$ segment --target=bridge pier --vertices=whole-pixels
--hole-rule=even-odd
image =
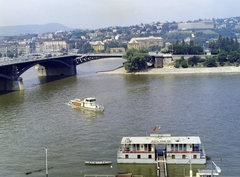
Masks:
[[[0,65],[0,91],[9,91],[24,90],[24,87],[22,79],[20,76],[26,71],[32,67],[34,66],[37,71],[38,69],[38,76],[45,76],[48,80],[48,76],[50,79],[55,78],[60,79],[65,77],[72,76],[76,75],[77,71],[76,70],[76,66],[82,62],[78,63],[76,59],[78,56],[73,55],[75,56],[67,56],[53,57],[46,59],[42,59],[27,61],[22,62],[22,61],[11,63],[4,63]]]
[[[170,64],[173,60],[172,56],[155,56],[154,61],[154,67],[157,68],[162,68],[166,65]]]
[[[50,76],[72,76],[76,75],[76,66],[72,65],[71,68],[67,67],[60,67],[48,68],[41,65],[38,65],[37,69],[38,73],[38,76],[47,76],[45,77]]]
[[[11,91],[24,90],[24,87],[23,82],[21,77],[18,78],[13,80],[5,79],[0,79],[0,90],[3,91]]]

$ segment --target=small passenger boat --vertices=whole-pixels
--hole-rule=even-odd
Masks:
[[[112,164],[112,161],[85,161],[85,164],[92,165],[105,165]]]
[[[76,98],[72,100],[70,100],[68,104],[73,108],[80,109],[86,109],[96,111],[102,111],[103,113],[104,109],[104,106],[100,105],[96,103],[96,98],[92,97],[87,97],[89,98],[86,98],[82,100],[78,98]]]

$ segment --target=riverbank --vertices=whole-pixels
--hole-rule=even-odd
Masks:
[[[204,68],[176,68],[172,67],[156,68],[151,68],[137,72],[129,73],[127,73],[124,67],[119,68],[115,70],[109,71],[99,72],[99,74],[199,74],[216,73],[240,73],[240,67],[232,66],[224,66],[226,67],[222,67]]]

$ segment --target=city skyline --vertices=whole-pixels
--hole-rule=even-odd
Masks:
[[[24,25],[39,24],[39,25],[51,23],[59,23],[71,28],[92,29],[103,28],[111,26],[128,26],[143,23],[157,22],[174,21],[178,22],[191,20],[219,18],[227,18],[239,16],[238,8],[240,4],[239,0],[193,0],[170,0],[166,1],[160,0],[151,0],[147,1],[143,0],[93,0],[89,1],[83,0],[53,0],[49,1],[45,0],[7,0],[9,1],[1,0],[0,21],[0,26],[7,26]]]

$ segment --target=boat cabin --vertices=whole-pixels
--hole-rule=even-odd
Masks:
[[[81,100],[77,98],[73,100],[71,100],[69,101],[69,105],[73,107],[73,108],[82,109],[86,109],[96,111],[102,111],[103,113],[104,109],[104,106],[100,105],[96,103],[96,98],[92,97],[89,97],[82,100],[84,101],[81,101]]]
[[[84,102],[93,103],[91,102],[96,102],[96,98],[90,97],[89,98],[85,98],[84,101]]]

